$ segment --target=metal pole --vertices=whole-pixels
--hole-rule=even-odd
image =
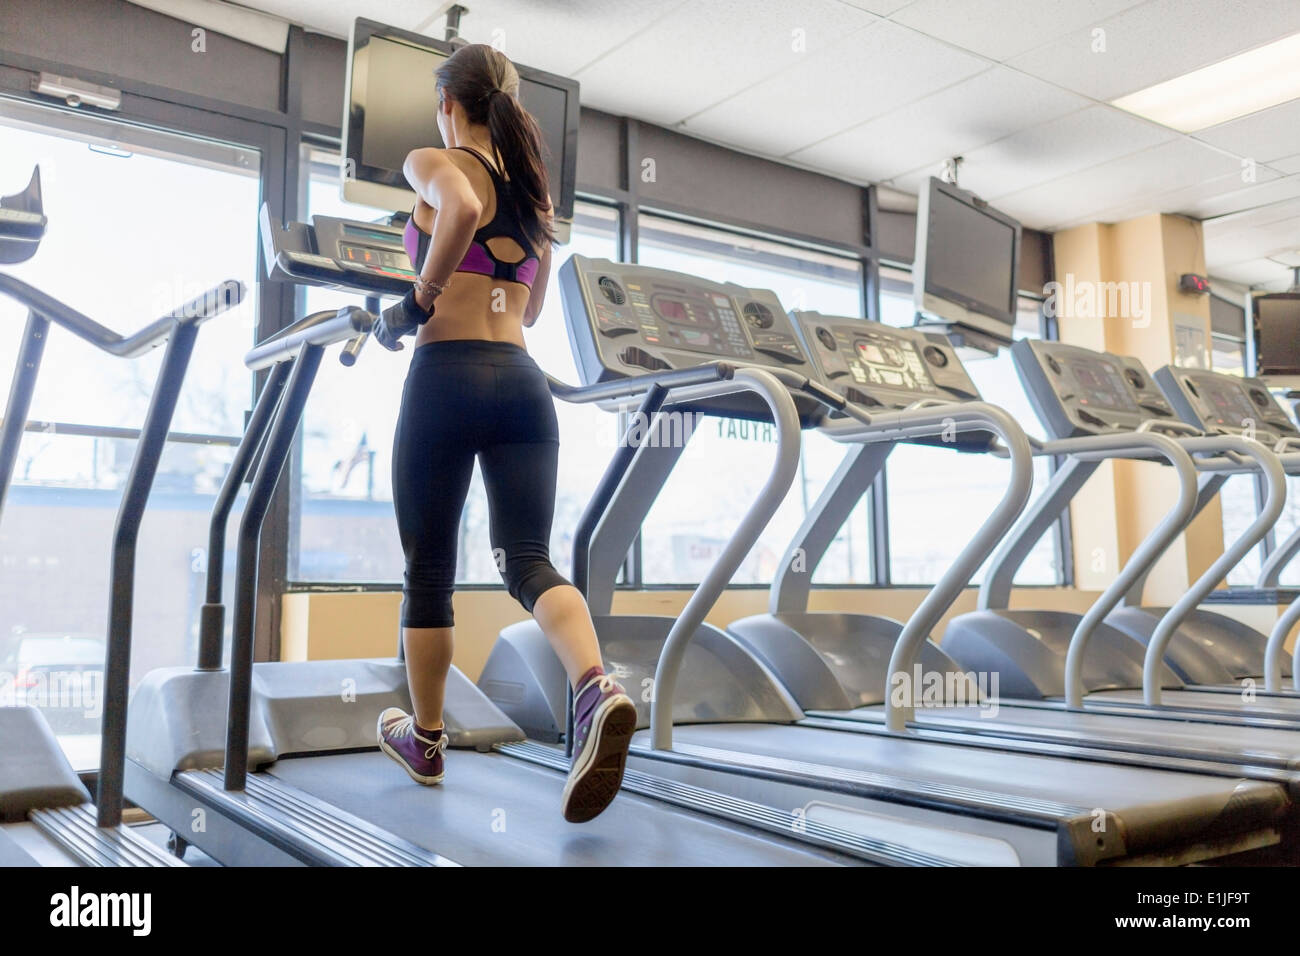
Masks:
[[[766,402],[772,414],[777,436],[777,447],[774,465],[762,490],[719,556],[674,622],[666,639],[656,668],[651,714],[652,747],[657,750],[672,750],[672,712],[676,681],[688,646],[708,612],[781,504],[797,473],[802,435],[794,402],[787,389],[772,373],[756,368],[740,368],[734,376]]]
[[[943,615],[958,597],[980,566],[1024,510],[1033,487],[1033,457],[1028,438],[1012,417],[1000,408],[984,403],[973,403],[962,408],[962,421],[985,423],[1006,445],[1011,468],[1007,491],[997,506],[905,624],[892,651],[889,664],[889,682],[885,696],[885,717],[888,730],[897,733],[905,732],[914,714],[915,687],[904,704],[896,704],[892,690],[898,675],[911,680],[913,666],[924,644],[931,636]]]
[[[126,728],[129,687],[136,546],[141,523],[199,328],[198,323],[178,321],[174,324],[144,422],[127,483],[118,512],[112,550],[109,622],[106,651],[97,820],[100,827],[115,827],[121,823],[123,796]]]
[[[1069,458],[1052,476],[1047,486],[1020,519],[995,553],[978,593],[977,608],[1001,610],[1009,607],[1015,575],[1042,536],[1055,525],[1070,502],[1102,463]]]
[[[293,444],[302,415],[324,352],[323,345],[304,344],[293,363],[294,367],[266,441],[264,451],[246,501],[237,544],[236,571],[224,781],[224,788],[229,791],[244,790],[248,769],[248,749],[255,628],[259,539],[262,525],[271,504],[275,489]]]
[[[214,504],[209,526],[206,584],[206,600],[201,610],[197,669],[203,671],[219,670],[222,665],[222,648],[224,641],[224,617],[223,586],[225,545],[228,521],[234,502],[260,447],[279,401],[292,364],[285,361],[273,367],[255,406]]]
[[[19,351],[3,420],[0,424],[0,517],[3,510],[30,407],[50,325],[49,321],[34,311],[29,311]]]
[[[1086,691],[1083,680],[1083,667],[1086,649],[1094,631],[1181,532],[1192,519],[1198,499],[1198,482],[1195,467],[1189,455],[1177,441],[1166,436],[1152,433],[1135,433],[1124,437],[1128,442],[1148,444],[1164,457],[1173,468],[1179,482],[1179,495],[1174,505],[1154,530],[1143,539],[1108,587],[1080,619],[1072,636],[1067,652],[1064,680],[1067,708],[1081,709]]]
[[[572,562],[573,584],[586,599],[588,593],[590,565],[590,545],[593,533],[609,506],[614,494],[635,457],[636,451],[649,435],[648,425],[660,411],[669,391],[659,384],[654,384],[645,393],[632,424],[624,433],[623,439],[611,459],[592,497],[584,509],[575,531]],[[565,747],[566,757],[572,758],[574,734],[574,687],[566,681],[566,728]],[[629,439],[640,423],[642,439],[635,443]]]
[[[1300,598],[1295,598],[1279,618],[1270,634],[1266,647],[1265,658],[1265,668],[1266,688],[1272,690],[1271,683],[1281,688],[1281,658],[1284,652],[1284,644],[1291,631],[1300,620]],[[1300,690],[1300,641],[1298,639],[1293,653],[1292,672],[1292,681],[1293,689]]]

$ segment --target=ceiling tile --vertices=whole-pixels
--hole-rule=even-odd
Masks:
[[[1011,65],[1096,99],[1109,100],[1174,77],[1300,30],[1300,3],[1295,0],[1150,0],[1143,4],[1087,26],[1009,61]],[[1095,29],[1104,30],[1105,52],[1093,52]]]
[[[990,200],[1040,184],[1173,139],[1176,134],[1104,106],[1094,106],[1019,132],[983,147],[965,152],[960,174],[961,185]]]
[[[1188,212],[1208,221],[1207,228],[1211,228],[1211,222],[1217,223],[1216,228],[1226,226],[1227,222],[1245,219],[1252,223],[1269,223],[1277,219],[1276,207],[1300,196],[1300,175],[1292,175],[1259,183],[1196,202],[1189,207]]]
[[[1244,192],[1239,172],[1234,171],[1175,188],[1145,195],[1099,212],[1098,218],[1103,221],[1119,221],[1152,212],[1161,212],[1187,216],[1191,218],[1203,218],[1199,210],[1212,203],[1223,204],[1231,201],[1226,198]],[[1280,175],[1263,169],[1258,175],[1272,180],[1279,179]],[[1235,201],[1247,205],[1249,200],[1240,198]]]
[[[1024,128],[1049,121],[1086,106],[1089,101],[1036,79],[1003,67],[996,67],[912,104],[818,143],[793,155],[793,159],[861,181],[883,180],[928,165],[937,169],[942,160],[999,139]]]
[[[913,0],[844,0],[845,3],[879,16],[888,16],[909,4]]]
[[[805,0],[796,6],[785,0],[710,0],[704,3],[691,3],[589,63],[576,74],[584,89],[584,102],[670,127],[758,82],[804,61],[822,56],[830,46],[878,19],[868,13],[832,0]]]
[[[550,4],[543,10],[537,0],[474,0],[461,22],[461,35],[471,42],[497,42],[511,58],[537,68],[567,76],[686,3],[699,0],[567,0],[562,4]],[[354,19],[359,16],[438,38],[445,34],[445,15],[430,16],[443,5],[427,0],[259,0],[246,4],[298,24],[344,38],[350,36]]]
[[[1104,210],[1139,207],[1148,212],[1162,211],[1152,198],[1174,189],[1234,173],[1237,165],[1235,160],[1200,144],[1184,139],[1177,139],[1140,152],[1118,158],[1043,184],[996,199],[996,206],[1035,228],[1051,229],[1099,219]]]
[[[1196,133],[1196,138],[1229,151],[1239,156],[1248,157],[1263,163],[1300,153],[1300,98]]]
[[[987,62],[883,19],[856,33],[819,56],[806,58],[803,62],[689,119],[684,128],[688,131],[770,155],[785,155],[987,69]]]
[[[1290,270],[1280,264],[1263,259],[1253,259],[1238,263],[1206,266],[1211,275],[1249,286],[1261,291],[1286,291],[1290,285]]]
[[[1138,4],[1143,0],[1090,0],[1086,4],[1075,0],[982,0],[978,4],[965,0],[917,0],[893,17],[895,21],[995,60],[1002,61],[1084,27]]]

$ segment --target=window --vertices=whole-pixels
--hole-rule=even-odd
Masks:
[[[701,580],[764,483],[771,467],[775,438],[771,425],[710,417],[702,421],[642,529],[642,578],[645,583],[674,584]],[[690,273],[714,280],[773,290],[788,309],[817,309],[829,315],[861,315],[861,268],[858,260],[649,215],[641,215],[638,259],[642,264]],[[798,476],[785,501],[733,579],[733,583],[770,584],[778,562],[811,504],[844,455],[844,448],[815,432],[805,432]],[[867,499],[863,500],[843,528],[813,577],[817,583],[869,583],[872,579]]]
[[[40,163],[49,228],[35,257],[7,270],[114,329],[128,333],[228,277],[242,280],[250,291],[243,304],[202,326],[143,525],[138,550],[132,679],[158,667],[192,663],[196,652],[209,512],[240,432],[252,385],[241,358],[253,341],[260,158],[258,151],[134,127],[122,122],[15,103],[0,106],[0,191],[12,192],[25,185],[33,165]],[[114,359],[55,326],[49,338],[0,531],[0,702],[41,706],[77,769],[94,768],[97,758],[112,528],[149,397],[161,360],[161,349],[133,360]],[[0,386],[7,387],[26,313],[19,305],[0,297]]]
[[[895,584],[931,584],[937,581],[1001,499],[1006,487],[1009,466],[1005,460],[985,455],[963,456],[958,462],[950,449],[902,444],[890,456],[886,470],[889,525],[890,581]],[[984,399],[1009,411],[1029,434],[1043,438],[1042,428],[1020,384],[1009,349],[992,356],[966,349],[961,358]],[[902,269],[881,269],[881,309],[884,322],[898,326],[912,326],[914,315],[911,275]],[[1019,570],[1016,584],[1050,585],[1063,583],[1058,532],[1043,536]],[[1022,297],[1014,337],[1037,337],[1041,334],[1037,301]],[[1042,492],[1051,474],[1047,459],[1035,459],[1035,495]],[[974,579],[977,584],[983,576],[983,567]]]
[[[304,416],[300,472],[295,505],[297,520],[289,576],[299,582],[401,583],[404,564],[392,506],[391,447],[407,365],[413,350],[409,343],[397,354],[369,344],[353,368],[344,368],[332,353],[322,365]],[[555,564],[564,573],[571,557],[572,532],[614,446],[616,417],[589,406],[572,406],[556,402],[562,440],[557,504],[551,544]],[[570,254],[614,258],[617,248],[617,213],[606,207],[579,202],[569,245],[556,248],[545,307],[535,326],[525,332],[529,350],[545,372],[568,382],[578,381],[566,334],[555,272]],[[489,541],[486,497],[477,467],[462,518],[457,583],[501,584]],[[341,201],[338,188],[337,157],[313,150],[307,164],[306,213],[376,220],[389,213]],[[308,287],[303,314],[360,302],[358,294]]]

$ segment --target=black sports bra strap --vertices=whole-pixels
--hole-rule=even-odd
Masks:
[[[485,156],[475,149],[463,146],[451,147],[451,148],[464,151],[475,157],[485,168],[494,179],[502,178],[500,174],[489,162]]]

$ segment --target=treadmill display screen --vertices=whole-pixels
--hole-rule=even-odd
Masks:
[[[1245,427],[1247,422],[1256,420],[1259,413],[1242,389],[1233,384],[1208,383],[1203,381],[1198,385],[1218,423],[1234,429]]]
[[[706,301],[671,297],[662,294],[654,297],[652,301],[654,311],[662,318],[674,324],[711,328],[716,327],[718,322],[713,309]]]
[[[1068,364],[1080,391],[1078,398],[1079,404],[1113,410],[1138,412],[1138,408],[1131,396],[1118,370],[1105,361],[1074,360]]]
[[[863,384],[875,384],[929,393],[935,390],[925,366],[911,341],[877,332],[871,332],[868,336],[856,339],[854,344],[858,364],[851,369],[856,380]]]

